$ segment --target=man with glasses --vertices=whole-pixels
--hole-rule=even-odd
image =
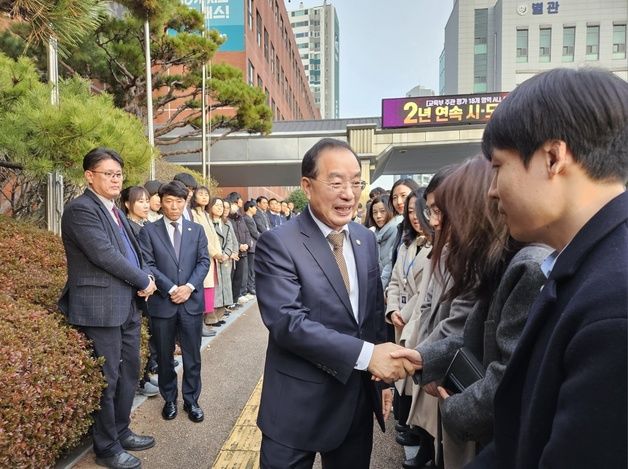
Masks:
[[[379,273],[377,249],[374,234],[361,225],[351,221],[365,183],[360,180],[361,170],[358,158],[346,142],[323,138],[305,154],[302,164],[301,187],[308,197],[309,205],[301,215],[272,230],[263,233],[258,240],[255,266],[258,302],[262,318],[270,333],[268,343],[258,424],[263,434],[260,459],[262,468],[311,468],[316,454],[321,453],[323,467],[348,467],[359,469],[369,468],[373,431],[373,412],[383,429],[385,416],[390,409],[392,394],[371,380],[372,376],[391,382],[415,370],[408,362],[391,359],[390,352],[400,347],[385,341],[383,294]],[[387,407],[382,411],[382,396]]]
[[[139,375],[140,359],[139,349],[141,316],[136,302],[146,300],[156,289],[154,280],[143,263],[140,249],[125,216],[120,213],[114,203],[122,188],[123,176],[123,160],[114,150],[97,148],[86,154],[83,161],[84,175],[89,187],[83,194],[66,205],[62,219],[62,237],[67,259],[68,279],[59,302],[59,307],[66,315],[69,323],[77,327],[92,341],[95,355],[105,358],[103,370],[107,385],[101,396],[100,410],[95,413],[93,432],[93,446],[98,464],[112,468],[138,468],[142,465],[139,459],[127,452],[147,449],[155,445],[154,437],[136,435],[129,428],[131,409]]]

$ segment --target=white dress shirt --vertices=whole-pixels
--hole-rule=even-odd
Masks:
[[[349,297],[355,319],[359,324],[359,285],[356,264],[349,231],[348,225],[344,225],[340,231],[345,233],[345,239],[343,243],[343,254],[347,268],[350,288]],[[374,344],[364,341],[361,351],[356,364],[354,368],[360,370],[366,370],[372,356]],[[330,248],[333,252],[333,247],[327,238],[329,234],[335,231],[326,225],[315,216],[310,209],[310,212],[313,219],[327,241]]]
[[[170,223],[174,222],[178,223],[177,230],[182,234],[182,223],[183,218],[179,218],[178,220],[170,220],[164,215],[162,219],[165,224],[166,229],[171,243],[174,248],[174,235],[175,227]],[[190,283],[185,283],[193,292],[196,288]],[[168,293],[171,294],[175,291],[178,286],[176,285],[170,289]]]

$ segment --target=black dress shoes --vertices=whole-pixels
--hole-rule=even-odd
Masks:
[[[102,458],[96,457],[96,463],[101,466],[107,467],[113,469],[136,469],[141,467],[141,461],[136,457],[124,451],[110,457]]]
[[[202,422],[204,419],[204,414],[201,408],[196,404],[192,404],[184,403],[183,410],[188,413],[188,416],[190,420],[196,423]]]
[[[411,430],[398,434],[395,439],[397,443],[403,446],[418,446],[421,442],[420,436]]]
[[[155,439],[151,436],[138,435],[132,432],[125,439],[120,441],[123,448],[128,451],[136,451],[145,450],[151,448],[155,445]]]
[[[402,463],[403,469],[416,469],[425,467],[429,461],[433,461],[435,456],[434,451],[434,439],[426,432],[423,433],[419,432],[420,436],[420,447],[415,457],[406,460]]]
[[[162,412],[162,417],[166,420],[170,420],[174,419],[177,415],[177,406],[176,401],[167,401],[164,405]]]
[[[398,423],[396,424],[395,425],[395,430],[399,433],[407,432],[410,428],[409,425]]]

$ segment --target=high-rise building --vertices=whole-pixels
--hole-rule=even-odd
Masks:
[[[182,0],[186,5],[199,11],[204,2],[207,29],[217,29],[226,39],[212,59],[212,63],[227,63],[241,70],[244,78],[250,85],[259,87],[266,95],[268,104],[276,121],[285,120],[319,119],[320,115],[311,93],[288,17],[288,13],[282,0]],[[176,112],[180,103],[175,101],[167,112]]]
[[[338,18],[334,6],[325,1],[323,5],[311,8],[303,8],[303,3],[300,4],[300,8],[289,13],[290,21],[296,41],[297,46],[316,104],[320,110],[321,116],[326,119],[339,118],[339,27]]]
[[[608,69],[628,81],[628,62],[626,53],[628,8],[627,0],[600,0],[593,2],[586,0],[552,1],[500,0],[454,0],[453,8],[446,26],[444,48],[440,58],[440,94],[460,94],[477,92],[508,91],[537,73],[557,67],[569,67],[592,66]]]

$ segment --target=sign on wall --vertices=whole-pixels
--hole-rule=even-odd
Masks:
[[[432,96],[382,99],[382,128],[394,128],[451,125],[487,123],[497,106],[508,93],[504,92],[442,96]]]
[[[226,36],[226,40],[218,51],[244,51],[245,30],[244,27],[244,0],[181,0],[181,3],[200,12],[202,11],[201,2],[205,1],[205,25],[207,29],[214,29]]]

